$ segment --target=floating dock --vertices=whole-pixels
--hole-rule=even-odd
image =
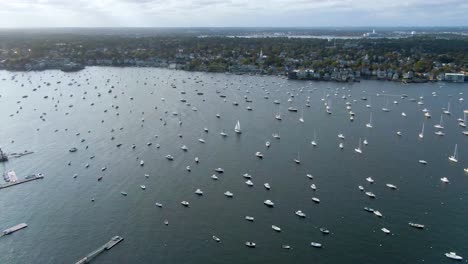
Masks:
[[[27,227],[28,225],[26,223],[23,223],[19,224],[4,230],[3,231],[0,235],[0,237],[2,236],[11,234],[17,231]]]
[[[115,237],[112,237],[110,241],[109,241],[105,244],[96,250],[90,253],[85,257],[81,259],[77,262],[74,264],[81,264],[88,263],[94,258],[106,250],[109,250],[116,245],[122,241],[123,241],[123,237],[117,236],[113,236]]]
[[[29,175],[31,176],[26,176],[25,179],[14,181],[16,182],[11,182],[4,184],[0,185],[0,189],[8,188],[9,187],[20,184],[44,178],[44,175],[41,173],[37,173],[39,174]]]

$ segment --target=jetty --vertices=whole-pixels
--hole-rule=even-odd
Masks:
[[[123,241],[123,237],[119,236],[116,236],[112,237],[110,241],[109,241],[105,244],[96,250],[90,253],[85,257],[81,259],[77,262],[74,264],[80,264],[89,263],[92,259],[96,257],[103,252],[109,250],[116,245],[122,241]]]
[[[3,231],[0,235],[0,237],[2,236],[11,234],[17,231],[27,227],[28,225],[26,223],[23,223],[16,225],[12,227],[8,228],[4,230]]]
[[[5,184],[0,185],[0,189],[8,188],[9,187],[24,183],[44,178],[44,175],[41,173],[36,174],[27,176],[23,179],[11,182],[9,182]]]

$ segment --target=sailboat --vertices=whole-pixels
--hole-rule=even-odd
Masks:
[[[467,123],[467,118],[468,110],[464,110],[464,117],[462,120],[461,117],[458,121],[460,122],[458,123],[459,125],[460,126],[465,128]]]
[[[275,116],[275,119],[278,120],[282,120],[280,113],[280,110],[278,106],[278,111]]]
[[[449,115],[451,114],[450,109],[450,103],[449,101],[447,109],[443,111],[444,114]]]
[[[361,145],[361,137],[359,140],[359,145],[356,149],[355,147],[355,152],[360,153],[358,154],[362,154]]]
[[[311,141],[312,146],[315,146],[313,147],[317,146],[316,137],[316,132],[314,129],[314,139],[315,140]]]
[[[422,129],[421,133],[419,133],[419,138],[421,138],[421,140],[424,136],[424,124],[423,122]]]
[[[300,164],[301,163],[300,158],[300,154],[298,151],[298,154],[296,158],[295,157],[294,161],[296,164]]]
[[[235,126],[234,130],[237,134],[241,134],[242,133],[241,130],[240,124],[239,120],[238,120]]]
[[[382,107],[382,111],[387,112],[391,111],[388,109],[388,100],[387,98],[386,105],[383,109]]]
[[[435,128],[440,129],[444,129],[443,124],[443,116],[441,113],[441,116],[439,124],[434,125]]]
[[[372,125],[372,113],[370,113],[370,119],[369,123],[366,124],[366,127],[370,128],[374,127]]]
[[[302,107],[301,117],[299,119],[300,122],[303,123],[304,123],[304,117],[303,119],[304,111]]]
[[[456,162],[454,163],[458,162],[457,148],[457,144],[456,143],[453,156],[451,156],[447,159],[449,159],[449,161]]]

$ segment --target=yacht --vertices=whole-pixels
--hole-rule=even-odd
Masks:
[[[296,112],[299,110],[296,108],[292,107],[288,107],[288,109],[287,110],[291,112]]]
[[[290,245],[287,245],[286,244],[282,245],[282,248],[285,249],[289,250],[292,249]]]
[[[306,216],[307,215],[300,210],[299,210],[295,212],[296,215],[302,218],[305,218]]]
[[[359,184],[358,188],[360,191],[364,191],[364,187],[360,185]]]
[[[339,143],[339,148],[342,149],[344,148],[344,144],[343,143]]]
[[[391,189],[397,189],[397,187],[395,185],[391,184],[386,184],[387,187]]]
[[[144,190],[146,189],[146,186],[144,185],[140,185],[141,189]]]
[[[420,132],[418,136],[419,136],[420,139],[423,139],[424,135],[424,123],[423,123],[421,132]]]
[[[272,189],[271,188],[270,184],[268,183],[264,183],[264,187],[268,190]]]
[[[450,103],[449,101],[447,109],[443,111],[444,114],[449,115],[451,114],[450,109]]]
[[[142,160],[140,160],[140,166],[143,166],[144,165],[144,161]]]
[[[194,160],[196,163],[199,163],[199,158],[197,157],[195,157]]]
[[[272,137],[276,139],[280,139],[280,134],[278,133],[274,133],[273,132]]]
[[[222,168],[218,168],[214,170],[219,173],[224,173],[224,170]]]
[[[209,130],[208,129],[208,128],[205,127],[204,130],[207,134]]]
[[[315,191],[317,189],[315,184],[311,184],[310,188]]]
[[[248,241],[246,242],[245,243],[245,244],[247,247],[254,248],[256,247],[256,244],[254,242],[250,242]]]
[[[445,134],[445,133],[441,131],[437,131],[436,130],[435,135],[442,136],[446,135]]]
[[[201,189],[197,189],[195,192],[195,194],[200,195],[200,196],[203,195],[203,191]]]
[[[443,122],[443,116],[442,114],[440,120],[439,124],[434,125],[435,128],[440,129],[444,129]]]
[[[425,227],[424,225],[410,222],[411,223],[407,223],[412,227],[420,229],[424,229]]]
[[[390,234],[391,233],[390,230],[389,230],[386,228],[382,228],[381,230],[386,234]]]
[[[449,181],[447,177],[444,177],[440,179],[441,181],[445,183],[449,183]]]
[[[361,139],[359,139],[359,145],[356,149],[355,147],[355,152],[359,154],[362,154],[361,145]]]
[[[253,222],[254,221],[254,217],[250,216],[245,216],[245,220]]]
[[[402,136],[402,132],[401,131],[397,131],[396,133],[398,136]]]
[[[373,213],[375,210],[371,208],[367,207],[364,207],[364,210],[368,212]]]
[[[242,133],[241,130],[239,119],[236,124],[234,129],[235,133],[240,134]]]
[[[457,148],[457,144],[456,143],[453,156],[449,156],[449,161],[454,162],[456,162],[454,163],[458,162]]]
[[[372,122],[372,113],[370,113],[370,119],[369,123],[366,124],[366,127],[371,128],[373,127]]]
[[[234,197],[233,196],[233,193],[229,191],[227,191],[223,194],[226,196],[230,198]]]
[[[242,177],[249,179],[251,178],[251,175],[247,173],[246,173],[242,175],[244,176]]]
[[[122,191],[121,194],[121,195],[126,196],[127,196],[127,193]]]
[[[370,177],[369,177],[365,179],[367,180],[365,181],[367,181],[372,184],[373,182],[374,184],[374,180]]]
[[[210,177],[214,180],[218,180],[218,177],[214,174]]]
[[[338,138],[342,139],[343,141],[345,139],[344,135],[340,133],[339,135],[338,133]]]
[[[172,161],[174,158],[172,155],[166,155],[165,158]]]
[[[221,241],[219,237],[218,239],[218,237],[213,235],[212,237],[214,241],[219,242]]]
[[[379,211],[375,210],[374,210],[373,214],[379,217],[382,217],[383,216]]]
[[[298,154],[296,158],[295,157],[294,161],[296,164],[300,164],[301,163],[300,158],[299,151]]]
[[[270,227],[273,227],[271,228],[277,232],[281,232],[281,228],[277,226],[273,225]]]
[[[310,178],[308,179],[313,179],[313,175],[309,174],[306,174],[306,177]]]
[[[312,146],[316,147],[317,145],[316,136],[316,132],[314,129],[314,139],[315,140],[311,141]]]
[[[191,171],[191,167],[190,166],[186,166],[186,170],[190,172]]]
[[[205,143],[205,140],[203,138],[199,138],[198,141],[201,143]]]
[[[363,143],[364,145],[368,145],[368,143],[367,139],[364,139]]]
[[[448,252],[450,253],[445,253],[445,256],[448,258],[455,260],[461,260],[459,261],[463,260],[463,257],[462,257],[458,255],[454,252]]]
[[[220,135],[224,137],[227,137],[227,134],[224,130],[220,132]]]
[[[270,200],[266,200],[265,199],[264,204],[269,207],[274,207],[274,203]]]
[[[421,164],[426,165],[427,163],[427,161],[423,160],[421,160],[417,161]]]
[[[263,154],[261,152],[257,152],[256,151],[255,156],[261,159],[263,158]]]
[[[365,194],[371,198],[376,198],[375,194],[371,192],[365,192]]]
[[[328,229],[321,227],[323,228],[319,228],[320,232],[321,232],[326,235],[331,233],[330,232]]]
[[[189,202],[185,201],[182,201],[181,204],[186,207],[189,207]]]
[[[266,141],[265,145],[268,149],[270,147],[271,143],[268,141]]]
[[[320,203],[320,199],[315,197],[313,197],[312,200],[313,201],[316,203]]]
[[[404,117],[406,117],[407,116],[405,112],[403,112],[400,114]]]
[[[249,186],[252,187],[254,185],[252,181],[251,180],[247,180],[245,183]]]
[[[161,208],[162,206],[162,204],[157,202],[155,204],[156,206]]]
[[[322,244],[316,242],[312,242],[310,243],[312,247],[318,248],[322,248]]]

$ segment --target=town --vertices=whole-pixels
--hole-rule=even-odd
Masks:
[[[2,32],[0,40],[0,69],[12,71],[38,71],[50,69],[59,69],[65,71],[78,71],[87,66],[145,67],[159,67],[190,71],[217,72],[228,72],[234,74],[252,74],[281,75],[294,79],[348,82],[370,79],[395,81],[409,83],[436,81],[468,82],[468,36],[453,34],[442,35],[430,34],[401,37],[371,37],[378,34],[374,31],[360,38],[302,38],[280,37],[259,37],[253,38],[217,35],[207,35],[169,34],[150,36],[66,34],[62,33],[43,35]]]

